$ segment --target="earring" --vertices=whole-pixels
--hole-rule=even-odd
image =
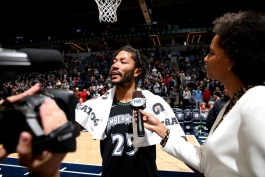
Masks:
[[[229,66],[228,65],[228,70],[231,71],[231,67]]]

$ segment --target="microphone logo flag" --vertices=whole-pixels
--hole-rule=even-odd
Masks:
[[[134,98],[133,100],[132,98],[131,105],[135,107],[140,107],[144,105],[145,105],[145,99],[143,98]]]

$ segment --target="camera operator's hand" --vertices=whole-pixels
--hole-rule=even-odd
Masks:
[[[47,150],[43,151],[38,154],[32,154],[32,139],[31,135],[27,132],[21,132],[19,143],[17,147],[17,151],[19,155],[19,161],[21,165],[28,167],[29,171],[37,176],[47,176],[52,177],[59,176],[59,171],[60,163],[63,159],[67,153],[53,153]],[[47,135],[64,124],[67,123],[67,119],[65,113],[59,108],[54,100],[49,99],[44,101],[40,108],[40,115],[45,134]]]
[[[20,164],[28,168],[31,174],[39,177],[43,176],[47,176],[52,177],[59,176],[59,169],[60,163],[63,159],[67,153],[53,153],[47,150],[40,152],[42,153],[34,154],[32,152],[32,137],[30,133],[26,132],[22,132],[20,135],[19,142],[17,148],[17,152],[19,156],[19,160]],[[47,135],[54,130],[58,128],[64,124],[67,123],[67,119],[65,113],[59,108],[54,100],[50,99],[45,100],[41,106],[39,111],[45,135]],[[37,84],[27,91],[21,94],[13,96],[7,98],[4,103],[14,103],[26,96],[32,95],[38,92],[40,88],[40,84]],[[0,160],[3,160],[8,155],[3,147],[0,150]]]
[[[28,90],[20,94],[8,97],[7,99],[6,97],[6,100],[0,102],[0,106],[2,104],[10,104],[14,103],[27,96],[33,95],[37,93],[40,89],[40,88],[39,84],[37,84],[35,85]],[[6,151],[3,147],[4,146],[0,145],[0,161],[4,160],[8,155]]]

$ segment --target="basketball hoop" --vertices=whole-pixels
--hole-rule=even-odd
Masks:
[[[95,0],[97,4],[99,12],[99,21],[108,22],[112,22],[112,23],[117,21],[117,16],[116,12],[118,7],[120,4],[122,0]]]

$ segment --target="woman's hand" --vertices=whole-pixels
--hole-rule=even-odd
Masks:
[[[142,115],[143,120],[144,124],[144,127],[149,130],[155,132],[162,138],[164,137],[165,133],[166,132],[168,128],[163,125],[158,119],[151,114],[146,112],[142,110],[140,110],[140,112]],[[136,122],[137,120],[137,111],[134,111],[134,116]]]

